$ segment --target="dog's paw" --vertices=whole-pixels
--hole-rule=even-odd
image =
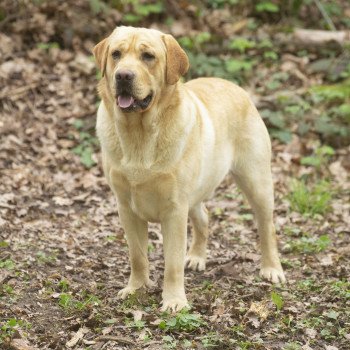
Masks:
[[[282,267],[277,268],[275,267],[262,267],[260,272],[260,276],[265,279],[273,283],[282,283],[286,282],[286,280]]]
[[[119,299],[125,299],[130,295],[135,293],[136,291],[137,290],[143,287],[148,288],[150,288],[154,286],[155,285],[153,281],[149,280],[143,283],[139,283],[127,286],[118,292],[117,297]]]
[[[119,291],[117,295],[118,299],[122,299],[122,300],[126,299],[129,295],[134,294],[137,288],[133,288],[128,286]]]
[[[163,312],[167,311],[173,313],[174,313],[178,312],[184,308],[189,308],[189,305],[187,300],[185,296],[185,298],[178,297],[174,297],[169,299],[164,299],[162,303],[161,311]]]
[[[204,271],[206,266],[206,259],[200,256],[188,255],[186,258],[185,263],[185,267],[194,271]]]

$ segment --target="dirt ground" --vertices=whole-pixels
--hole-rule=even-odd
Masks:
[[[273,139],[273,171],[276,203],[275,218],[283,264],[288,282],[282,286],[273,286],[259,278],[259,254],[256,229],[249,206],[230,179],[226,179],[207,204],[210,212],[210,238],[208,250],[208,266],[204,273],[186,272],[185,286],[192,309],[177,316],[162,314],[159,310],[163,272],[162,238],[158,224],[150,224],[149,254],[151,266],[151,277],[157,284],[152,290],[142,291],[122,302],[116,298],[117,292],[127,283],[129,268],[126,242],[119,221],[115,200],[102,174],[99,149],[94,134],[94,126],[98,97],[95,89],[98,77],[89,53],[94,40],[82,40],[66,31],[67,46],[44,45],[59,26],[64,27],[66,18],[52,17],[30,7],[27,14],[1,25],[6,31],[0,34],[0,52],[3,58],[0,66],[0,349],[263,349],[350,350],[350,292],[349,147],[337,148],[319,168],[301,164],[301,158],[313,152],[323,143],[315,136],[301,138],[295,135],[288,145]],[[329,209],[324,214],[304,215],[293,208],[290,197],[293,180],[311,176],[314,182],[328,178],[330,198]],[[111,17],[92,37],[96,38],[109,31],[116,19]],[[76,14],[72,12],[69,20],[73,22]]]

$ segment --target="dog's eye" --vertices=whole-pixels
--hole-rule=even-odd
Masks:
[[[115,50],[112,54],[113,59],[119,59],[121,56],[121,52],[119,50]]]
[[[151,61],[155,59],[155,56],[152,54],[147,52],[143,52],[145,53],[142,53],[142,60],[147,61]]]

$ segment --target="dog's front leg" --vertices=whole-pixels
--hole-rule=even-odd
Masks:
[[[133,293],[138,289],[144,286],[151,286],[152,284],[149,278],[149,264],[147,255],[148,245],[148,231],[147,222],[141,219],[126,205],[120,205],[119,203],[118,210],[119,216],[126,235],[126,237],[129,249],[129,255],[131,267],[131,272],[128,285],[118,293],[118,297],[125,299],[128,295]]]
[[[182,208],[171,212],[162,220],[161,225],[163,237],[165,264],[163,295],[163,302],[162,311],[170,310],[170,311],[175,312],[180,310],[188,305],[184,287],[184,269],[186,248],[187,226],[188,208]]]

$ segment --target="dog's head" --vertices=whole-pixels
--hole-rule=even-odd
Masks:
[[[162,92],[167,85],[174,85],[187,71],[189,67],[188,57],[177,42],[171,35],[167,35],[155,30],[151,29],[127,27],[117,27],[111,35],[103,40],[94,47],[93,52],[97,63],[108,86],[109,90],[117,105],[122,112],[142,112],[151,108],[154,102],[160,98]]]

